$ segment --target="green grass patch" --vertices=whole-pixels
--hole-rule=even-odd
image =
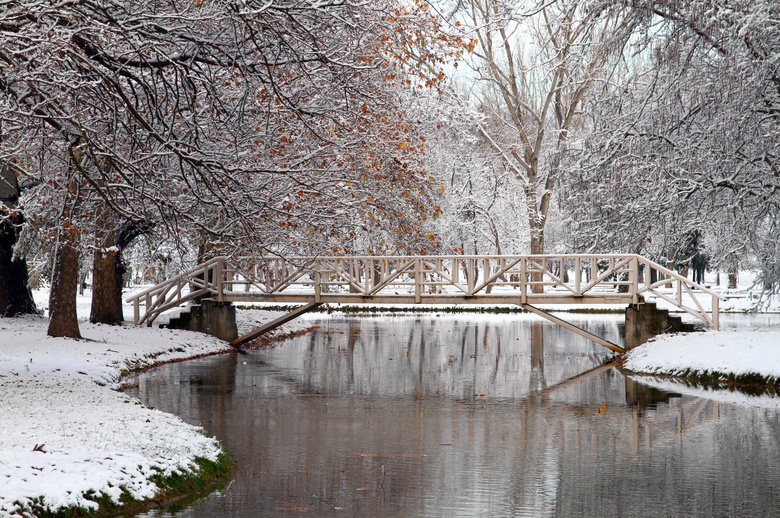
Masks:
[[[398,307],[394,306],[348,305],[332,305],[326,304],[309,311],[313,313],[329,313],[336,312],[346,314],[428,313],[441,314],[458,314],[465,313],[488,314],[518,314],[529,313],[519,307],[469,306],[465,305],[459,306],[432,307],[423,305]],[[573,309],[555,309],[554,312],[561,312],[591,314],[623,314],[625,309],[607,308],[575,308]],[[290,312],[298,308],[298,305],[278,305],[248,306],[237,306],[237,309],[253,309],[284,312]]]
[[[688,368],[682,370],[665,373],[654,373],[649,375],[659,375],[676,379],[691,387],[699,387],[734,391],[756,396],[765,394],[776,395],[780,393],[780,378],[753,373],[737,374],[706,370],[696,370]]]
[[[227,484],[229,476],[232,472],[234,461],[228,453],[222,452],[215,462],[198,456],[195,460],[196,468],[190,472],[165,476],[160,473],[149,477],[160,489],[154,499],[135,500],[123,486],[119,502],[115,502],[108,494],[91,491],[85,493],[83,497],[99,504],[97,509],[74,506],[52,509],[44,504],[42,496],[23,503],[18,501],[13,503],[18,507],[13,514],[20,517],[53,518],[99,518],[113,516],[120,514],[126,515],[135,514],[154,507],[181,507]]]

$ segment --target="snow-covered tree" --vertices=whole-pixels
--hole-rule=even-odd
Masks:
[[[475,255],[528,253],[529,238],[525,215],[525,195],[516,187],[516,180],[479,131],[479,122],[486,117],[465,100],[469,97],[463,80],[449,83],[442,93],[434,92],[420,99],[416,108],[428,122],[425,132],[433,137],[426,142],[425,167],[436,175],[440,184],[441,217],[437,218],[432,229],[441,238],[444,249]]]
[[[579,125],[585,96],[602,75],[611,54],[609,45],[611,34],[621,22],[619,17],[599,17],[587,10],[582,2],[561,0],[549,2],[508,2],[489,0],[460,1],[452,19],[460,19],[477,40],[471,60],[477,85],[472,92],[473,101],[485,116],[479,123],[479,131],[492,148],[525,196],[531,253],[544,254],[544,230],[553,193],[560,170],[561,153],[571,131]]]
[[[154,232],[200,244],[216,253],[286,253],[308,248],[323,252],[334,242],[376,228],[390,228],[400,239],[388,245],[423,250],[430,240],[419,231],[418,221],[437,212],[430,202],[429,178],[420,165],[420,136],[399,105],[396,90],[414,85],[407,72],[418,68],[429,83],[438,80],[443,57],[435,53],[436,23],[423,4],[370,6],[362,2],[151,2],[54,3],[43,0],[26,0],[4,4],[0,14],[0,119],[7,137],[0,145],[0,159],[41,187],[27,197],[25,211],[36,214],[44,203],[66,206],[59,218],[38,218],[42,237],[57,240],[57,261],[52,298],[62,288],[56,277],[77,268],[79,250],[87,244],[98,259],[115,254],[123,228]],[[42,155],[53,157],[40,167],[30,167]],[[72,248],[76,253],[62,253],[61,247]],[[53,313],[63,304],[52,304]]]
[[[765,285],[770,287],[776,284],[777,260],[767,253],[773,241],[769,229],[777,228],[780,142],[780,73],[776,62],[780,47],[780,6],[771,1],[722,3],[704,0],[680,2],[604,2],[591,4],[593,8],[618,11],[632,20],[624,36],[626,55],[632,53],[631,67],[623,77],[613,76],[614,81],[589,108],[588,133],[569,156],[568,168],[575,173],[567,179],[566,209],[572,222],[574,243],[579,250],[609,247],[614,250],[641,252],[675,261],[684,258],[692,235],[703,233],[711,265],[735,276],[740,260],[760,255]]]

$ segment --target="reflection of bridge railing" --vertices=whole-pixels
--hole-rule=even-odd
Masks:
[[[209,297],[219,302],[347,303],[410,304],[638,304],[644,295],[651,294],[698,318],[717,330],[720,295],[691,281],[675,272],[637,255],[592,255],[532,256],[414,256],[286,258],[276,257],[248,258],[214,258],[171,279],[127,298],[135,307],[135,323],[150,323],[162,312],[194,298]],[[144,315],[139,314],[141,303],[146,307]]]

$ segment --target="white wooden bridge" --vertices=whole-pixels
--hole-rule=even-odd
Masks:
[[[214,258],[157,285],[132,295],[126,301],[134,303],[134,323],[151,325],[161,313],[193,299],[210,298],[218,303],[239,302],[269,302],[302,304],[299,310],[287,316],[285,321],[324,303],[363,304],[477,304],[488,305],[515,304],[551,320],[614,350],[623,352],[623,348],[599,338],[539,309],[535,305],[607,304],[616,305],[640,304],[648,297],[663,300],[717,330],[719,326],[719,294],[641,256],[625,255],[507,256],[421,256],[305,257]],[[245,341],[261,333],[243,336],[234,342]]]

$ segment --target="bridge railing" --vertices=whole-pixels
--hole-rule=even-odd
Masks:
[[[692,282],[680,274],[637,255],[638,262],[642,268],[643,274],[642,282],[637,285],[637,294],[643,296],[652,295],[663,300],[680,309],[698,318],[715,330],[719,330],[719,303],[724,297],[710,289]],[[708,298],[710,299],[710,312],[706,310],[704,301]]]
[[[698,318],[714,328],[718,329],[718,294],[693,282],[673,271],[637,255],[563,255],[531,256],[412,256],[215,258],[172,279],[131,297],[136,307],[136,323],[151,322],[161,312],[187,300],[209,294],[218,301],[270,301],[274,302],[456,304],[637,304],[648,294],[660,298]],[[138,306],[143,301],[147,307],[146,314],[140,318]],[[189,284],[193,292],[184,294],[183,287]]]
[[[174,277],[154,286],[134,294],[125,300],[132,303],[134,308],[134,321],[137,325],[145,323],[149,325],[162,313],[193,299],[211,297],[221,300],[223,292],[221,282],[225,277],[224,272],[225,258],[215,258],[183,272]],[[142,304],[145,308],[144,315],[140,312]]]

